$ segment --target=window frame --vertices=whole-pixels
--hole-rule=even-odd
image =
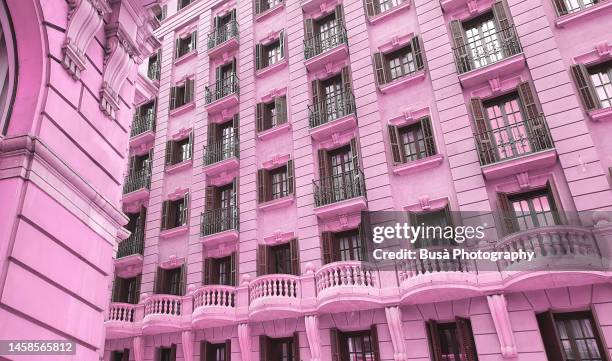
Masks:
[[[611,91],[608,98],[602,99],[593,80],[593,75],[598,74],[605,73],[608,77],[609,84],[608,87],[612,88],[612,59],[604,62],[587,66],[587,72],[590,78],[590,81],[593,85],[595,96],[599,101],[600,107],[603,109],[612,107],[612,89]],[[603,106],[607,102],[609,106]]]

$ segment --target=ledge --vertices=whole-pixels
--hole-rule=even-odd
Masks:
[[[224,97],[216,100],[206,105],[206,109],[208,113],[213,113],[225,108],[226,109],[230,108],[239,104],[238,94],[235,92]]]
[[[325,65],[329,63],[333,63],[343,59],[347,58],[349,53],[347,43],[342,43],[334,48],[326,51],[305,61],[304,64],[308,71],[314,71],[321,68],[325,67]]]
[[[608,108],[599,109],[588,112],[589,116],[592,120],[597,122],[604,121],[608,121],[612,120],[612,107],[608,107]]]
[[[608,8],[612,7],[612,2],[606,1],[577,12],[570,14],[565,15],[560,17],[555,20],[555,25],[560,28],[564,28],[565,26],[578,20],[596,13],[603,11]]]
[[[230,243],[235,242],[239,239],[239,234],[238,230],[234,229],[228,230],[209,235],[204,236],[200,235],[200,240],[204,246],[208,246],[217,245],[223,243]]]
[[[170,229],[164,230],[159,233],[159,238],[163,238],[164,239],[176,237],[187,233],[189,228],[188,224]]]
[[[288,132],[291,128],[291,123],[287,122],[285,123],[280,125],[257,133],[257,138],[260,140],[266,140],[275,137],[280,134],[286,132]]]
[[[414,73],[406,75],[389,83],[383,85],[378,87],[379,91],[384,94],[386,94],[408,87],[412,83],[425,79],[426,70],[424,69]]]
[[[214,57],[220,54],[227,53],[232,51],[238,48],[239,44],[239,42],[237,36],[235,36],[218,45],[210,49],[208,49],[208,53],[209,57]]]
[[[367,203],[365,197],[362,196],[354,198],[314,208],[314,212],[319,218],[323,219],[327,219],[335,217],[339,215],[344,214],[357,213],[367,208]]]
[[[459,75],[459,80],[464,87],[472,87],[481,84],[486,83],[491,79],[506,75],[509,73],[516,73],[526,67],[526,61],[523,53],[520,53],[499,61]]]
[[[389,10],[379,14],[372,17],[368,17],[366,16],[367,21],[372,24],[377,24],[375,23],[381,22],[390,17],[391,17],[404,9],[410,8],[411,4],[410,0],[405,0],[403,3]]]
[[[191,159],[186,160],[176,164],[168,166],[166,166],[165,171],[165,173],[172,174],[172,173],[176,173],[188,168],[192,167],[193,161],[192,157]]]
[[[512,175],[531,170],[539,169],[551,166],[555,164],[557,157],[557,153],[554,148],[534,153],[528,154],[521,157],[502,161],[484,166],[481,167],[484,177],[488,180],[497,179]]]
[[[195,108],[195,101],[191,101],[191,102],[185,104],[177,108],[170,110],[168,114],[170,118],[171,117],[174,117],[185,113],[189,111],[190,110]]]
[[[233,157],[208,165],[203,166],[204,173],[210,176],[216,174],[229,171],[235,169],[237,169],[239,165],[239,161],[237,157]]]
[[[114,262],[116,270],[121,269],[125,269],[131,267],[138,266],[142,266],[143,260],[143,255],[136,253],[138,254],[134,254],[115,259]]]
[[[269,201],[267,201],[263,203],[259,203],[257,207],[258,207],[259,210],[266,211],[285,207],[291,204],[293,204],[295,199],[294,194],[290,194],[290,195],[280,198]]]
[[[198,52],[197,49],[195,49],[185,54],[178,58],[174,59],[173,64],[176,66],[188,61],[190,59],[197,57]]]
[[[276,72],[276,71],[286,67],[288,63],[287,59],[287,55],[282,60],[272,65],[262,69],[256,70],[255,75],[256,77],[260,78],[272,73]]]
[[[393,173],[397,175],[403,175],[428,169],[436,167],[442,163],[445,155],[439,154],[435,155],[414,161],[402,164],[394,165],[393,168]]]
[[[122,198],[122,204],[126,204],[138,201],[143,199],[147,199],[149,196],[149,189],[145,188],[142,188],[123,195]]]
[[[281,3],[272,8],[268,9],[265,11],[258,14],[254,17],[254,21],[257,22],[263,21],[265,18],[269,17],[278,12],[282,9],[285,8],[285,1],[282,1]]]
[[[318,141],[324,140],[330,137],[335,133],[339,133],[356,127],[357,123],[356,117],[354,113],[338,119],[330,121],[326,123],[310,129],[309,132],[312,138]]]
[[[138,135],[131,138],[130,137],[129,144],[130,148],[135,148],[143,144],[145,144],[149,143],[153,141],[155,137],[155,132],[151,130],[142,133]]]

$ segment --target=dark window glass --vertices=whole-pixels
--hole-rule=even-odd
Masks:
[[[440,340],[442,361],[455,361],[464,360],[464,356],[461,351],[459,344],[459,340],[456,323],[450,323],[438,324],[439,340]]]
[[[233,285],[233,281],[231,277],[231,256],[217,259],[214,260],[214,268],[215,266],[214,272],[215,280],[212,281],[216,284],[223,285]]]
[[[177,59],[178,58],[194,50],[193,48],[193,44],[192,37],[194,36],[192,33],[191,35],[178,39],[177,45],[178,47],[176,55]]]
[[[343,93],[342,79],[340,75],[324,80],[322,83],[323,90],[324,108],[328,119],[336,119],[345,113],[342,113],[345,107]]]
[[[259,12],[262,12],[275,7],[276,6],[282,3],[282,0],[261,0],[261,11]]]
[[[271,258],[269,274],[292,274],[291,260],[290,247],[289,242],[284,244],[278,245],[270,247],[270,254]]]
[[[399,131],[400,140],[403,152],[407,161],[413,161],[418,159],[425,158],[427,155],[424,139],[424,136],[420,122],[411,125],[400,128]]]
[[[207,350],[207,361],[229,361],[231,360],[226,360],[226,346],[223,342],[223,344],[209,344]]]
[[[335,234],[334,236],[334,240],[337,244],[336,248],[338,253],[334,258],[341,261],[363,261],[363,247],[361,239],[358,230],[349,231]]]
[[[508,158],[512,158],[520,155],[532,152],[531,145],[525,123],[525,119],[519,97],[517,93],[513,93],[504,97],[487,102],[484,105],[486,114],[491,132],[491,140],[495,143],[492,145],[501,160]]]
[[[272,190],[271,188],[272,199],[275,199],[287,196],[289,194],[288,185],[288,180],[287,169],[286,165],[281,167],[277,168],[270,171],[270,175]]]
[[[138,303],[138,291],[139,277],[132,277],[134,278],[122,279],[121,278],[121,282],[115,284],[115,287],[119,287],[117,295],[117,299],[113,300],[115,302],[127,303],[134,304]]]
[[[276,41],[264,46],[264,52],[263,67],[267,67],[276,63],[282,59],[281,52],[280,41]]]
[[[595,89],[597,95],[600,101],[602,108],[607,108],[612,106],[612,61],[610,61],[594,67],[589,68],[588,71],[591,77],[591,80]],[[577,1],[579,0],[572,0]]]
[[[123,351],[113,351],[112,354],[112,361],[123,361],[124,353]]]
[[[270,102],[272,103],[265,104],[263,118],[264,116],[264,130],[272,128],[278,125],[277,115],[276,102]]]
[[[172,269],[164,271],[167,272],[167,278],[166,290],[167,290],[166,294],[175,295],[181,295],[182,293],[181,285],[182,275],[182,267]]]
[[[379,0],[380,6],[380,11],[383,12],[387,11],[401,4],[402,2],[402,0]]]
[[[596,332],[596,326],[590,312],[575,312],[577,313],[555,314],[554,317],[558,335],[560,339],[561,347],[564,353],[566,361],[603,361],[604,359],[601,355],[600,350],[603,350],[602,344]]]
[[[444,238],[444,232],[443,234],[444,227],[452,225],[448,213],[446,209],[436,210],[436,211],[417,213],[415,214],[416,224],[418,226],[423,224],[427,227],[436,227],[429,229],[428,236],[418,240],[415,244],[416,248],[435,246],[445,246],[453,244],[453,239]]]
[[[160,351],[160,361],[175,361],[172,357],[172,349],[170,348],[161,348]]]
[[[590,7],[598,3],[600,1],[596,0],[562,0],[564,1],[567,8],[567,12],[569,13],[573,13]]]
[[[514,217],[518,226],[518,230],[525,230],[534,228],[559,224],[558,214],[552,196],[547,189],[544,189],[536,191],[514,195],[508,197]]]
[[[407,46],[392,53],[386,54],[384,56],[386,61],[389,68],[389,73],[391,77],[391,80],[394,80],[408,74],[412,73],[416,71],[416,65],[413,53],[411,47]]]
[[[361,331],[359,332],[349,332],[341,334],[341,345],[342,361],[374,361],[375,359],[374,350],[370,331]]]
[[[169,205],[168,214],[166,215],[168,222],[165,229],[170,229],[184,225],[187,221],[186,217],[187,213],[186,205],[184,199],[180,199],[178,200],[170,201]]]
[[[191,0],[179,0],[178,3],[178,10],[180,10],[185,7],[188,6],[191,2]]]
[[[488,13],[468,22],[464,23],[464,28],[468,45],[468,50],[471,54],[473,61],[474,68],[479,68],[503,59],[503,52],[492,11]]]
[[[283,338],[281,339],[270,339],[269,348],[269,354],[271,361],[294,361],[293,354],[293,338]]]

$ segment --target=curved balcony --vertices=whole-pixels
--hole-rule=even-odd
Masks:
[[[301,297],[300,276],[284,274],[273,274],[256,278],[249,286],[250,319],[258,321],[284,318],[295,317],[301,313],[300,303]]]
[[[336,312],[353,311],[371,308],[379,304],[380,288],[379,274],[375,267],[359,261],[347,261],[345,262],[336,262],[325,265],[315,273],[318,307],[319,311],[330,312]]]
[[[183,306],[183,297],[174,295],[156,294],[148,297],[144,303],[144,315],[142,327],[143,334],[149,334],[173,332],[181,328],[181,315],[183,315]]]
[[[136,309],[137,305],[126,303],[111,303],[108,312],[105,322],[106,334],[108,339],[131,337],[137,330],[137,328],[134,323],[136,319]]]
[[[195,327],[208,327],[228,325],[235,321],[236,299],[236,288],[232,286],[216,285],[209,285],[200,288],[195,291],[193,295],[194,301],[194,311],[192,317],[192,325]]]

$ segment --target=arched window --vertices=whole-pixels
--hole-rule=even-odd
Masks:
[[[14,91],[16,87],[16,54],[11,21],[8,14],[8,9],[5,0],[0,0],[0,130],[4,136],[6,132],[8,119],[12,109],[12,103],[14,96]]]

